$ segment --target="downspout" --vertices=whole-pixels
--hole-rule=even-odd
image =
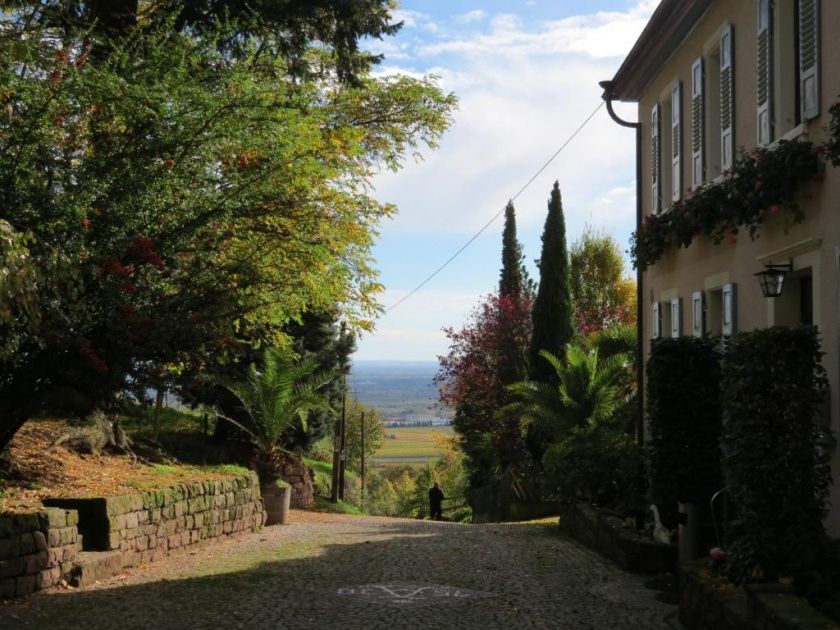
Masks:
[[[643,374],[644,370],[643,352],[644,346],[643,336],[644,330],[643,321],[644,305],[643,294],[643,272],[637,267],[636,275],[637,291],[637,345],[636,352],[637,356],[636,367],[637,399],[638,404],[636,425],[635,429],[637,443],[641,446],[644,442],[644,378]],[[636,133],[636,226],[637,234],[641,227],[642,217],[642,122],[628,122],[618,117],[613,108],[613,101],[615,97],[613,81],[608,80],[598,83],[604,90],[602,97],[606,104],[607,110],[610,116],[618,125],[635,129]]]

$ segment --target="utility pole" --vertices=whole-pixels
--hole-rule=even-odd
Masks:
[[[361,413],[361,490],[362,498],[364,498],[365,482],[365,414],[363,410]]]
[[[338,499],[339,475],[341,444],[341,431],[340,422],[336,420],[334,427],[334,450],[333,455],[332,478],[331,495],[330,500],[332,503],[336,503]]]
[[[346,387],[342,399],[342,408],[340,430],[340,444],[338,498],[343,501],[344,499],[345,474],[346,460]]]

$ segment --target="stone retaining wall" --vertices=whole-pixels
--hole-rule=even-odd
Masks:
[[[0,600],[26,596],[38,590],[54,586],[64,577],[69,575],[80,544],[76,523],[78,517],[75,511],[56,508],[48,508],[35,513],[13,514],[0,515]]]
[[[679,619],[688,630],[824,630],[840,626],[814,609],[803,599],[795,595],[792,586],[780,584],[751,584],[742,589],[710,575],[706,569],[706,561],[697,561],[679,565],[679,588],[680,592]]]
[[[314,502],[314,471],[299,460],[287,457],[283,465],[282,472],[282,479],[290,485],[291,491],[290,508],[305,509],[311,507]]]
[[[236,478],[180,484],[166,489],[123,496],[88,499],[48,499],[43,502],[47,505],[79,510],[79,528],[83,535],[83,548],[88,551],[120,551],[124,568],[157,560],[176,550],[208,540],[261,528],[266,520],[256,474],[250,473]]]
[[[673,544],[663,544],[641,536],[634,530],[625,529],[621,518],[606,512],[600,511],[585,503],[565,504],[561,508],[560,528],[578,541],[602,555],[607,557],[626,570],[642,573],[664,573],[672,571],[677,561],[677,547]]]

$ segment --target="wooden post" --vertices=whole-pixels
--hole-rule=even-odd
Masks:
[[[342,399],[342,408],[340,428],[340,444],[338,498],[343,501],[344,499],[345,472],[346,460],[346,389]]]
[[[361,413],[361,486],[362,498],[364,498],[365,482],[365,414],[363,410]]]

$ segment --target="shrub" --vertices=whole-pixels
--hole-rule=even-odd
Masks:
[[[826,382],[816,328],[808,327],[791,328],[776,327],[737,334],[731,339],[723,365],[722,396],[724,411],[724,463],[735,515],[728,528],[732,541],[729,550],[728,576],[735,581],[791,575],[807,565],[808,550],[820,544],[824,536],[823,521],[831,478],[828,463],[817,451],[818,418]]]
[[[597,504],[629,513],[637,511],[639,507],[638,475],[641,464],[641,451],[632,438],[612,424],[589,424],[571,429],[567,436],[549,447],[543,459],[548,487],[565,500],[582,498]]]
[[[676,525],[677,503],[681,501],[707,506],[712,494],[722,487],[719,439],[721,428],[720,383],[720,368],[719,357],[712,340],[688,337],[653,340],[647,367],[647,410],[649,421],[650,488],[653,501],[659,506],[663,522],[669,529]]]

